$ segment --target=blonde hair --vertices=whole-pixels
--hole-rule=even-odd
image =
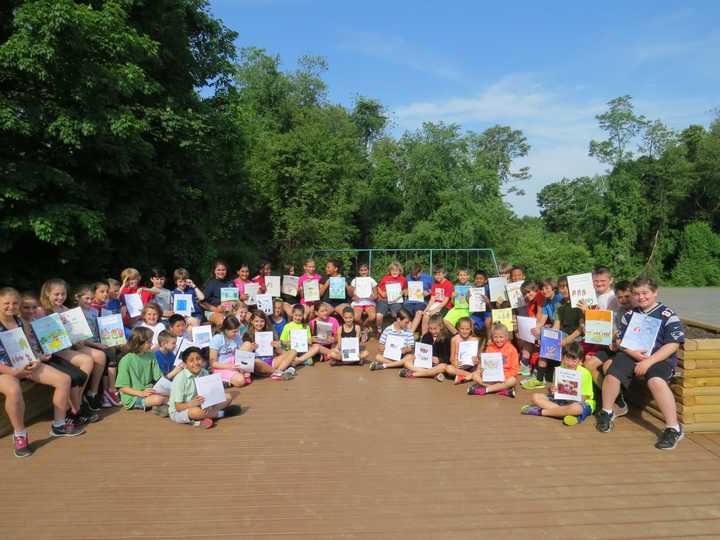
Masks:
[[[57,278],[53,278],[44,282],[41,288],[40,295],[40,304],[46,314],[50,314],[54,312],[55,308],[51,302],[49,295],[52,289],[56,287],[64,287],[67,296],[67,283],[63,279]]]
[[[388,266],[388,272],[390,272],[394,269],[396,269],[401,275],[403,272],[403,268],[399,261],[392,261]]]
[[[158,322],[162,317],[162,310],[159,305],[155,302],[149,302],[144,305],[141,314],[141,318],[145,319],[144,318],[148,311],[155,311],[158,316]]]
[[[121,282],[125,282],[127,280],[131,279],[135,279],[139,282],[141,279],[141,274],[137,269],[133,268],[125,268],[121,273]]]
[[[181,267],[174,270],[173,275],[174,281],[176,281],[189,278],[189,271],[186,269]]]
[[[4,288],[0,288],[0,297],[3,297],[11,295],[15,295],[18,299],[18,301],[21,301],[21,296],[19,292],[15,289],[11,287],[2,287]]]
[[[148,328],[144,327],[134,327],[128,341],[128,352],[138,354],[142,352],[142,347],[146,344],[152,342],[154,332]]]

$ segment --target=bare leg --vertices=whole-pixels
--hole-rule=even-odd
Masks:
[[[61,423],[65,419],[70,396],[71,380],[69,376],[52,367],[43,364],[37,367],[33,373],[32,378],[35,381],[55,388],[52,399],[54,410],[54,420]]]
[[[539,393],[534,393],[532,396],[532,400],[535,405],[542,409],[541,415],[558,418],[562,418],[566,416],[582,416],[583,410],[581,403],[575,403],[568,405],[558,405],[549,400],[545,394]]]
[[[0,376],[0,393],[4,394],[5,398],[5,409],[9,420],[15,432],[22,432],[26,430],[24,422],[25,405],[19,380],[12,376],[4,374]]]
[[[667,383],[662,379],[658,377],[653,377],[646,383],[661,412],[665,421],[666,426],[673,426],[678,425],[677,410],[675,399],[671,389]]]

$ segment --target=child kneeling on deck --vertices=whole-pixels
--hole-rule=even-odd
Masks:
[[[592,414],[595,409],[595,403],[592,377],[589,371],[581,365],[584,354],[582,347],[579,342],[572,342],[564,347],[562,353],[561,368],[579,371],[581,375],[581,390],[583,402],[554,399],[553,394],[556,389],[553,383],[549,394],[537,393],[532,394],[533,405],[522,406],[521,413],[526,415],[543,416],[562,418],[565,425],[576,425]]]
[[[206,429],[214,427],[216,419],[226,417],[239,413],[239,407],[229,408],[232,398],[231,394],[225,393],[226,400],[222,403],[206,408],[201,407],[205,398],[198,396],[195,379],[209,374],[203,366],[203,360],[200,349],[196,347],[190,347],[183,352],[182,357],[185,367],[173,380],[169,403],[169,415],[174,422],[182,424],[191,424]]]

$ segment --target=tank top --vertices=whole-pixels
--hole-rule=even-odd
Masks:
[[[345,332],[344,327],[342,324],[341,329],[341,338],[352,338],[359,337],[357,331],[357,329],[355,325],[353,325],[353,330],[349,332]]]

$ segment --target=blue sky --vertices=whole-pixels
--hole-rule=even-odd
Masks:
[[[532,146],[529,156],[516,166],[529,165],[532,179],[522,183],[528,194],[509,198],[518,214],[537,215],[536,194],[543,185],[560,179],[603,172],[604,167],[586,155],[589,141],[600,136],[594,116],[606,109],[606,101],[627,93],[633,97],[637,112],[680,130],[693,122],[707,125],[713,118],[711,110],[720,106],[720,26],[720,1],[547,2],[519,1],[510,3],[457,1],[440,3],[397,0],[355,2],[296,0],[210,0],[211,12],[239,34],[237,46],[257,46],[279,55],[285,68],[294,69],[296,59],[305,54],[325,56],[330,68],[325,75],[331,100],[350,106],[357,94],[379,99],[391,114],[394,135],[419,127],[425,121],[454,122],[469,130],[480,131],[497,123],[523,130]]]

